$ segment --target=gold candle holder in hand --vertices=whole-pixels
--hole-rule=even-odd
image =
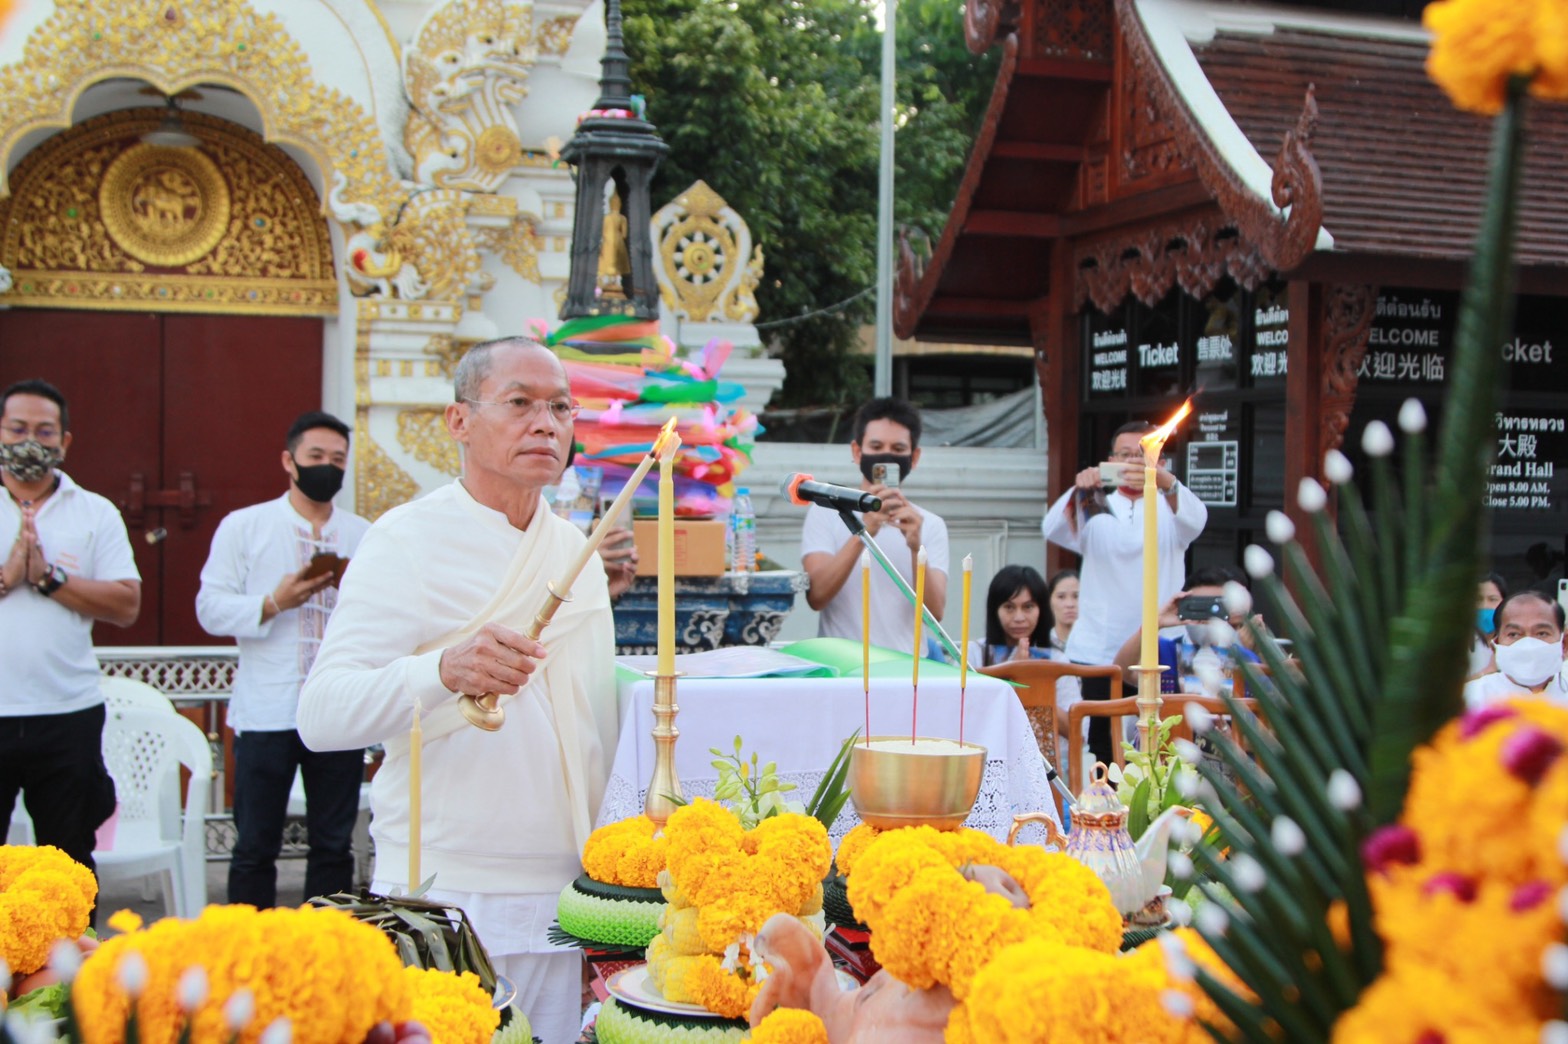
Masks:
[[[499,706],[499,695],[494,693],[476,695],[464,694],[459,697],[459,708],[465,719],[473,725],[486,731],[498,731],[505,722],[505,710]],[[529,639],[537,641],[559,607],[570,599],[570,595],[564,595],[557,591],[555,581],[549,581],[547,587],[549,592],[545,602],[525,633]]]
[[[675,744],[679,734],[673,722],[679,709],[675,701],[677,674],[654,676],[655,693],[654,706],[655,725],[652,734],[655,744],[655,763],[645,800],[645,815],[661,828],[675,810],[685,800],[675,767]]]

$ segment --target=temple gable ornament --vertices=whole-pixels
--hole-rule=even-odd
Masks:
[[[664,305],[686,321],[748,323],[760,313],[754,294],[764,272],[762,247],[753,245],[749,228],[739,214],[701,179],[653,216],[653,233],[656,243],[656,275]]]
[[[497,191],[523,157],[521,140],[510,106],[527,95],[526,81],[538,54],[532,27],[533,5],[509,0],[450,0],[428,15],[405,54],[403,74],[412,109],[404,133],[404,143],[414,160],[416,181],[441,187],[488,193]]]

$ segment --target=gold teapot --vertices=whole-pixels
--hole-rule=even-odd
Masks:
[[[1129,811],[1108,781],[1106,765],[1097,761],[1076,804],[1070,810],[1071,831],[1064,837],[1051,813],[1033,812],[1016,815],[1007,842],[1014,845],[1019,830],[1029,822],[1041,823],[1047,831],[1047,844],[1054,845],[1090,868],[1108,887],[1117,908],[1129,924],[1146,925],[1164,924],[1166,917],[1164,898],[1170,891],[1163,885],[1171,830],[1177,820],[1190,815],[1190,810],[1179,806],[1168,809],[1153,821],[1135,844],[1127,828]]]

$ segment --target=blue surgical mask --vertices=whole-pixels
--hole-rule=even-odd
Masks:
[[[1476,613],[1476,625],[1479,632],[1485,635],[1492,635],[1495,624],[1495,607],[1491,608],[1477,608]]]

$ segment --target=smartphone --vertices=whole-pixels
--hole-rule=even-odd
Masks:
[[[1100,480],[1103,487],[1110,488],[1115,488],[1123,485],[1125,469],[1130,466],[1120,462],[1101,462],[1099,466]]]
[[[1212,619],[1228,619],[1228,614],[1225,609],[1222,596],[1214,595],[1186,596],[1177,600],[1176,607],[1178,620],[1205,621]]]
[[[340,582],[348,560],[332,552],[321,552],[314,555],[303,573],[305,579],[315,579],[327,574],[334,574],[333,584]]]
[[[1558,585],[1557,602],[1566,610],[1568,610],[1568,579],[1559,579]]]
[[[899,466],[895,463],[873,463],[872,468],[872,483],[892,489],[899,488]]]

